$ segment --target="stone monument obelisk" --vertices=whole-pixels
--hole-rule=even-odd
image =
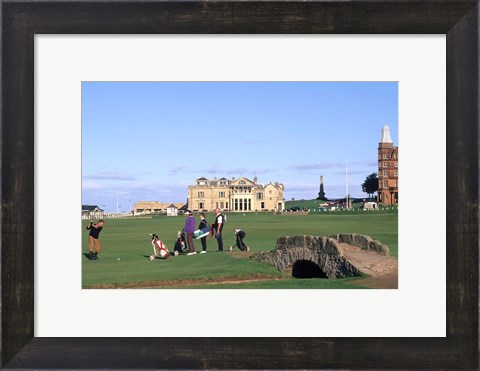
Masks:
[[[320,176],[320,190],[318,194],[318,200],[326,200],[324,189],[323,178],[323,176]]]

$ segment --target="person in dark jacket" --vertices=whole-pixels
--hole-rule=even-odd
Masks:
[[[234,247],[230,246],[230,251],[233,251],[234,248],[237,247],[242,251],[249,251],[249,247],[244,243],[243,239],[245,238],[246,234],[243,230],[239,229],[234,229],[234,230],[236,237],[236,243]]]
[[[99,220],[97,224],[94,224],[92,220],[87,226],[85,229],[90,230],[89,237],[89,250],[88,259],[93,260],[97,259],[97,254],[101,251],[101,247],[99,239],[99,235],[101,231],[103,228],[104,222],[103,220]]]
[[[223,227],[224,223],[222,214],[220,213],[220,209],[216,207],[215,212],[216,216],[214,224],[212,226],[213,232],[217,241],[218,245],[218,249],[217,252],[223,252],[223,242],[222,235]]]
[[[203,212],[199,214],[201,220],[200,221],[198,228],[199,229],[203,230],[204,228],[209,227],[209,225],[205,218],[205,214]],[[201,240],[202,248],[201,254],[207,253],[206,248],[207,250],[207,245],[206,241],[207,237],[206,236],[199,239]]]

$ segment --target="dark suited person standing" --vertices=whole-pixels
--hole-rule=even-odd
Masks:
[[[215,238],[217,239],[218,247],[218,248],[217,252],[223,252],[223,243],[222,234],[224,222],[223,217],[221,213],[219,208],[216,208],[215,211],[216,216],[215,221],[212,227],[214,230]]]

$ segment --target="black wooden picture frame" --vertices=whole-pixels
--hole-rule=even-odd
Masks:
[[[328,369],[333,368],[408,368],[478,369],[478,354],[479,180],[478,176],[479,74],[479,1],[432,0],[328,1],[237,2],[111,1],[1,1],[2,39],[1,166],[1,368],[65,369],[72,368],[102,369],[215,368],[227,369],[290,368]],[[443,338],[118,338],[34,338],[34,249],[31,238],[34,228],[34,34],[201,34],[205,33],[234,34],[330,33],[349,34],[445,34],[447,45],[447,180],[445,201],[447,218],[438,228],[447,228],[447,336]]]

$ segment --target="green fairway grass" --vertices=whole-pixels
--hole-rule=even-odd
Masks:
[[[207,238],[207,254],[174,257],[164,260],[157,259],[151,262],[147,257],[153,253],[149,233],[156,233],[172,252],[177,236],[177,231],[182,229],[186,217],[153,216],[140,218],[107,219],[100,235],[102,249],[98,260],[90,261],[82,255],[82,284],[84,288],[125,286],[138,283],[139,287],[156,286],[157,282],[167,281],[173,285],[175,281],[185,280],[214,281],[242,279],[257,277],[262,281],[237,284],[197,285],[193,282],[187,282],[183,287],[200,288],[339,288],[361,288],[347,280],[303,280],[288,278],[273,267],[244,258],[242,254],[216,253],[217,245],[215,238]],[[357,233],[366,234],[388,245],[392,256],[398,257],[398,232],[397,211],[386,213],[328,213],[308,215],[275,215],[264,213],[228,213],[227,220],[224,229],[224,248],[235,244],[234,228],[242,228],[246,233],[245,243],[251,247],[251,251],[268,251],[274,249],[277,238],[281,236],[306,235],[328,235],[340,233]],[[89,221],[82,221],[82,253],[88,252],[88,232],[85,228]],[[201,240],[194,240],[197,252],[201,251]],[[207,221],[214,222],[213,214],[207,214]]]

